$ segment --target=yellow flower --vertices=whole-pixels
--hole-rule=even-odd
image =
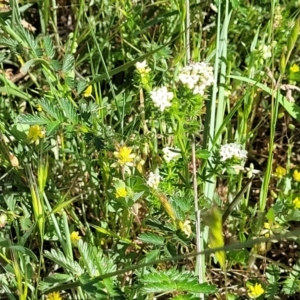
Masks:
[[[295,181],[300,182],[300,172],[297,171],[299,170],[294,170],[293,175],[293,177]]]
[[[73,231],[70,235],[71,242],[73,245],[77,245],[78,242],[81,238],[81,236],[80,236],[78,231]]]
[[[128,194],[126,188],[124,187],[120,187],[116,189],[116,198],[125,198],[127,195]]]
[[[61,297],[59,292],[55,292],[48,294],[47,297],[48,300],[62,300],[62,297]]]
[[[292,73],[296,73],[299,72],[300,69],[298,65],[297,64],[293,64],[290,68],[290,70]]]
[[[275,171],[275,175],[279,178],[281,178],[286,175],[287,172],[286,169],[280,166],[278,166]]]
[[[90,97],[92,92],[92,85],[89,85],[86,89],[83,94],[84,97]]]
[[[300,209],[300,200],[297,196],[293,201],[293,204],[295,208]]]
[[[45,132],[42,130],[41,129],[39,125],[33,125],[35,126],[31,126],[28,133],[28,137],[31,143],[35,143],[38,144],[39,140],[45,136]]]
[[[114,152],[114,156],[118,159],[118,163],[122,166],[132,166],[135,164],[133,163],[135,156],[135,154],[132,154],[132,148],[124,146],[121,146],[119,149],[119,151]]]
[[[264,293],[264,289],[262,288],[261,284],[256,283],[254,286],[252,285],[248,287],[248,294],[250,298],[254,298],[255,299],[257,298]]]

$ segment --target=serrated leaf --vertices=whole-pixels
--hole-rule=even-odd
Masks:
[[[0,63],[1,63],[6,59],[7,55],[5,52],[0,52]]]
[[[279,281],[280,277],[280,272],[279,267],[273,264],[269,265],[268,265],[266,269],[266,277],[269,283],[277,283]]]
[[[277,294],[278,296],[279,290],[279,284],[277,283],[271,283],[273,284],[268,284],[265,290],[265,294],[268,300],[269,299],[274,299]]]
[[[52,59],[54,57],[55,53],[55,52],[52,40],[49,36],[45,36],[43,40],[44,48],[45,51],[48,58]]]
[[[60,61],[56,60],[50,60],[50,65],[53,69],[55,72],[61,71],[62,67],[62,65]]]
[[[16,48],[18,44],[19,43],[15,40],[11,38],[0,37],[0,44],[11,48]]]
[[[85,90],[88,85],[88,84],[85,80],[81,79],[77,82],[77,92],[79,95]]]
[[[74,65],[74,59],[73,55],[69,54],[66,54],[64,58],[62,68],[62,72],[67,73],[71,71]]]
[[[98,271],[96,267],[95,261],[97,258],[95,257],[93,249],[91,249],[91,246],[81,240],[79,240],[77,245],[81,256],[81,260],[85,267],[87,271],[90,276],[96,276]]]
[[[287,295],[292,295],[299,291],[299,283],[297,278],[291,277],[293,278],[289,278],[283,282],[282,292]]]
[[[190,272],[179,271],[174,269],[168,269],[170,270],[158,272],[154,269],[152,273],[145,274],[141,280],[144,284],[144,286],[142,290],[146,293],[171,293],[176,291],[179,292],[206,293],[212,293],[216,292],[216,288],[214,285],[210,285],[206,283],[199,284],[197,278],[193,276]]]
[[[41,48],[36,48],[35,51],[36,56],[39,58],[41,58],[43,55],[43,49]]]
[[[27,114],[23,114],[18,117],[18,123],[33,125],[44,125],[52,122],[51,121],[51,120],[43,116]]]
[[[164,245],[165,239],[162,237],[156,234],[152,233],[141,233],[138,238],[142,241],[146,243],[157,245]]]
[[[142,263],[148,263],[153,262],[159,258],[160,250],[156,249],[158,250],[154,250],[150,251],[142,261]]]
[[[27,231],[30,227],[32,223],[31,222],[30,218],[26,217],[21,217],[20,220],[20,224],[22,231]]]
[[[48,100],[41,98],[38,102],[42,108],[42,110],[48,114],[56,120],[62,122],[64,121],[64,117],[62,112],[57,107],[54,103]]]
[[[45,251],[44,256],[53,261],[66,270],[75,274],[80,275],[84,273],[84,271],[77,262],[70,259],[66,257],[65,256],[60,250],[51,249],[51,253],[47,250]]]
[[[64,98],[59,100],[59,103],[64,114],[66,118],[74,124],[77,124],[78,122],[78,116],[76,111],[73,105],[70,100]]]
[[[26,41],[28,46],[30,47],[33,52],[35,52],[36,48],[37,48],[37,44],[32,34],[26,29],[22,26],[19,26],[18,29],[19,33],[23,36],[23,40],[25,40]]]
[[[75,87],[75,80],[71,77],[67,76],[65,79],[66,84],[72,89],[76,88]]]
[[[60,121],[53,121],[55,122],[48,123],[46,127],[47,136],[48,135],[50,135],[55,132],[61,123]]]

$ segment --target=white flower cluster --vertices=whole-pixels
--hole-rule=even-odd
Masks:
[[[150,92],[150,96],[153,102],[154,102],[154,106],[159,108],[161,112],[165,110],[165,108],[172,106],[171,105],[170,99],[171,101],[174,97],[173,92],[168,92],[167,87],[163,86],[163,87],[155,89],[154,90]]]
[[[180,151],[179,149],[175,149],[167,147],[166,147],[162,150],[164,154],[163,156],[164,160],[168,163],[179,158],[180,156]]]
[[[227,160],[232,159],[246,160],[247,158],[247,153],[249,153],[245,150],[243,150],[241,145],[236,143],[229,143],[231,144],[226,144],[221,146],[220,153],[221,161],[223,162]]]
[[[188,65],[183,68],[182,69],[178,77],[179,82],[186,86],[191,90],[192,90],[194,95],[198,94],[202,96],[204,95],[205,91],[208,87],[214,83],[213,70],[212,66],[205,62],[195,62],[197,63],[192,63]]]
[[[160,178],[159,174],[156,174],[152,172],[150,172],[147,182],[147,185],[152,188],[155,189],[157,189],[160,182]]]

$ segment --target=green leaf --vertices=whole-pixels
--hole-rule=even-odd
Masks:
[[[211,152],[207,150],[203,149],[199,150],[196,152],[196,157],[199,158],[203,159],[207,159],[211,156]]]
[[[152,272],[144,275],[141,280],[145,286],[141,289],[146,293],[163,293],[182,292],[203,293],[207,293],[207,294],[216,292],[216,288],[214,285],[210,285],[206,283],[199,284],[197,279],[192,273],[183,271],[179,271],[175,269],[168,269],[170,270],[160,272],[156,270],[151,270]]]
[[[73,273],[77,274],[75,275],[80,275],[84,273],[84,269],[75,261],[74,261],[67,257],[59,250],[51,249],[51,253],[47,250],[45,251],[44,256],[58,264],[58,265],[62,267],[67,271]]]
[[[152,233],[141,233],[138,238],[142,241],[146,243],[157,245],[164,245],[165,240],[164,237],[162,237],[156,234]]]
[[[284,281],[282,289],[282,292],[286,295],[292,295],[298,292],[299,290],[299,280],[297,278],[291,277]]]
[[[97,257],[95,257],[94,252],[91,246],[81,240],[79,240],[78,243],[78,249],[81,256],[81,261],[82,263],[85,267],[87,271],[90,276],[96,276],[98,271],[97,269],[97,265],[95,263],[95,259],[96,261]]]
[[[74,65],[74,59],[73,55],[69,54],[66,54],[64,58],[62,68],[62,72],[67,73],[72,70],[72,69]]]
[[[11,241],[4,238],[0,238],[0,247],[2,248],[6,248],[11,251],[17,251],[30,257],[33,261],[37,262],[38,260],[35,254],[29,249],[22,246],[23,245],[13,244]]]
[[[9,48],[13,48],[17,49],[16,48],[18,44],[19,43],[15,40],[11,38],[0,37],[0,44],[4,46],[11,47]]]
[[[76,111],[72,103],[68,99],[64,98],[59,100],[59,103],[64,114],[70,122],[71,121],[73,124],[77,124],[78,122],[78,116]]]
[[[44,49],[48,58],[52,59],[54,57],[55,53],[55,52],[52,40],[49,36],[45,36],[43,39]]]
[[[85,80],[81,79],[77,82],[77,92],[79,95],[85,90],[88,85],[88,84]]]
[[[0,52],[0,63],[1,63],[7,58],[7,54],[4,52]]]
[[[68,86],[72,89],[76,88],[75,87],[75,81],[72,77],[68,76],[66,78],[65,76],[65,81]]]
[[[199,300],[199,298],[196,298],[191,295],[179,295],[172,298],[174,300]]]
[[[4,87],[0,87],[0,94],[4,93],[6,94],[15,96],[28,101],[31,98],[28,95],[21,91],[8,86]]]
[[[57,273],[52,275],[50,276],[52,277],[46,277],[41,281],[39,285],[39,289],[43,292],[50,288],[53,288],[53,286],[58,285],[60,285],[69,282],[74,279],[73,276],[71,276],[67,274],[61,274]]]
[[[62,67],[62,65],[60,61],[56,60],[50,60],[50,65],[53,69],[53,70],[57,72],[60,71],[61,71]]]
[[[42,108],[44,112],[48,113],[53,118],[62,122],[64,121],[64,117],[62,112],[57,107],[54,103],[50,101],[43,98],[38,101],[38,102]]]
[[[268,265],[266,269],[266,278],[267,278],[269,283],[277,283],[279,281],[280,277],[280,272],[279,267],[273,264],[269,265]]]
[[[35,64],[39,64],[37,63],[44,65],[48,68],[49,67],[49,63],[45,60],[41,58],[34,58],[28,61],[22,66],[20,70],[23,74],[27,74],[30,67]]]
[[[43,116],[27,114],[23,114],[18,117],[18,122],[23,124],[36,125],[43,125],[53,122],[47,118]]]
[[[53,121],[55,122],[51,122],[47,124],[46,129],[47,135],[50,135],[55,132],[61,123],[60,121]]]
[[[20,220],[20,224],[22,231],[27,231],[30,227],[32,225],[31,220],[30,218],[23,216],[25,217],[21,217]]]
[[[300,261],[298,258],[298,260],[293,267],[292,270],[289,275],[289,278],[284,281],[283,285],[282,292],[287,295],[292,295],[298,292],[299,292],[299,286],[300,268]]]

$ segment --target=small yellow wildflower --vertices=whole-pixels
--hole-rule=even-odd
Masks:
[[[275,170],[275,175],[279,178],[281,178],[286,175],[287,172],[285,168],[280,166],[278,166]]]
[[[292,73],[296,73],[299,72],[300,69],[298,65],[297,64],[293,64],[290,68],[290,70]]]
[[[262,288],[261,284],[256,283],[254,286],[252,285],[248,287],[248,293],[249,297],[255,299],[262,295],[264,293],[264,289]]]
[[[114,156],[118,159],[118,163],[122,166],[134,166],[134,163],[133,163],[135,156],[135,154],[132,154],[132,148],[124,146],[121,146],[119,149],[119,151],[114,152]]]
[[[293,201],[293,204],[295,208],[300,209],[300,200],[297,196]]]
[[[83,94],[84,97],[90,97],[92,93],[92,85],[89,85],[86,89]]]
[[[40,112],[44,109],[42,107],[39,103],[37,106],[37,110]]]
[[[297,171],[299,170],[294,170],[293,175],[293,177],[295,181],[300,182],[300,172]]]
[[[116,189],[116,198],[125,198],[127,195],[128,194],[126,188],[124,187],[120,187]]]
[[[59,292],[52,292],[54,293],[50,293],[47,295],[47,299],[50,300],[62,300],[62,297],[61,297]]]
[[[39,125],[35,125],[31,126],[28,133],[28,137],[30,141],[30,143],[34,143],[38,144],[39,143],[39,139],[41,139],[45,136],[45,132],[42,130],[41,129]]]
[[[80,236],[78,231],[73,231],[70,235],[71,242],[73,245],[77,245],[78,242],[81,238],[81,236]]]

